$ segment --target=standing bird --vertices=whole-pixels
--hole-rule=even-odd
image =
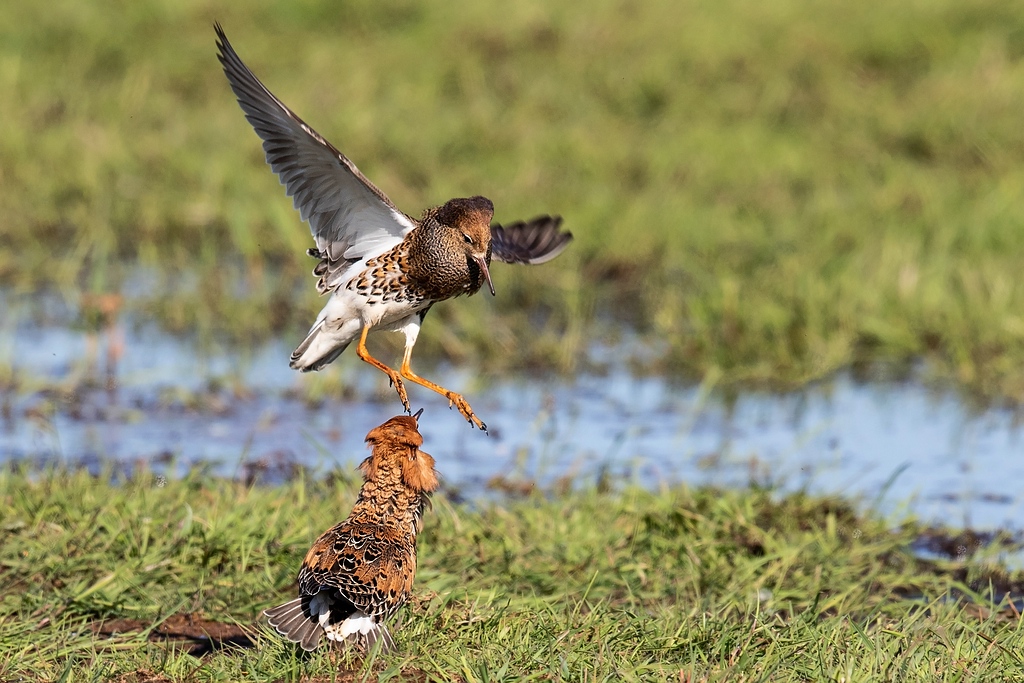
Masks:
[[[470,423],[485,431],[486,427],[462,396],[416,375],[411,368],[411,353],[425,315],[435,303],[464,294],[474,295],[485,282],[494,295],[489,266],[492,257],[508,263],[542,264],[562,253],[573,236],[560,230],[561,217],[543,216],[505,226],[491,225],[493,202],[481,196],[451,199],[443,205],[426,210],[418,221],[402,212],[341,153],[274,96],[243,63],[217,23],[219,61],[247,119],[262,139],[267,162],[279,177],[302,219],[309,223],[316,247],[306,252],[320,261],[314,270],[319,294],[332,294],[307,335],[291,355],[290,367],[303,371],[319,370],[336,358],[357,339],[357,356],[387,374],[407,412],[411,412],[403,377],[445,396]],[[401,370],[396,371],[370,355],[364,343],[370,330],[403,332],[406,340]]]
[[[265,611],[269,623],[282,635],[308,651],[315,650],[324,634],[331,641],[350,643],[365,653],[381,640],[383,652],[393,649],[395,642],[384,623],[405,603],[410,594],[416,570],[416,537],[422,526],[422,514],[438,484],[433,457],[419,449],[424,440],[417,430],[420,411],[414,416],[397,416],[370,431],[366,438],[373,451],[360,465],[365,480],[355,504],[347,519],[329,530],[316,540],[303,561],[298,577],[300,597]]]

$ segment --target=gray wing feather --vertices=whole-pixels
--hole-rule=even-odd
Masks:
[[[356,260],[383,252],[398,243],[417,223],[397,209],[387,196],[367,179],[349,159],[304,122],[270,92],[242,62],[219,25],[214,26],[218,37],[219,60],[246,117],[262,140],[267,161],[286,188],[303,220],[308,222],[320,253],[331,260]]]

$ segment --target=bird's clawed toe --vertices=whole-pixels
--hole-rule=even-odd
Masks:
[[[446,396],[449,400],[449,408],[456,407],[463,416],[469,423],[482,431],[487,431],[486,424],[479,419],[475,414],[467,401],[459,394],[452,392],[447,392]]]
[[[411,405],[409,401],[407,391],[403,381],[397,372],[389,371],[388,374],[390,386],[395,389],[406,413],[411,415]]]
[[[396,383],[395,387],[406,413],[411,415],[411,407],[405,387],[401,380],[396,378]]]

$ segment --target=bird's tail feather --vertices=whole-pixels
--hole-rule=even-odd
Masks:
[[[359,652],[366,654],[370,653],[376,645],[380,642],[380,654],[387,654],[395,650],[394,639],[385,625],[381,623],[377,623],[364,632],[358,631],[342,636],[328,630],[327,637],[339,646],[348,646]]]
[[[365,652],[369,652],[374,648],[378,641],[380,642],[380,654],[387,654],[395,649],[395,643],[389,630],[383,623],[379,623],[365,634]]]
[[[333,361],[344,352],[350,342],[347,342],[337,345],[323,333],[323,322],[315,326],[293,352],[290,357],[290,367],[305,372],[320,370]]]
[[[264,611],[270,625],[288,640],[298,643],[303,650],[310,651],[314,650],[320,641],[323,630],[319,624],[312,617],[309,611],[309,601],[300,597],[273,608]]]
[[[311,614],[310,605],[310,596],[303,596],[264,611],[270,625],[285,638],[298,644],[304,651],[313,651],[318,646],[325,631],[318,619]],[[382,623],[374,623],[368,627],[342,636],[341,624],[330,624],[327,629],[327,638],[340,645],[345,644],[367,654],[380,642],[380,654],[386,654],[395,650],[395,642],[388,628]]]

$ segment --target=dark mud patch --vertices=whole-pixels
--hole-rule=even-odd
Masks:
[[[1024,540],[1020,533],[976,531],[971,529],[953,530],[931,527],[921,531],[909,548],[913,555],[915,573],[946,577],[953,585],[945,599],[963,605],[964,609],[983,620],[994,619],[1001,621],[1019,622],[1024,611],[1024,572],[1007,570],[998,564],[980,563],[975,558],[983,550],[1019,554]],[[927,596],[921,595],[916,588],[898,588],[893,592],[903,599],[928,601]],[[892,556],[883,559],[894,563],[905,562],[905,558]]]
[[[920,573],[928,572],[951,579],[957,587],[952,588],[944,598],[944,602],[959,605],[966,612],[983,621],[992,620],[1007,623],[1020,623],[1024,609],[1024,582],[1019,575],[1010,575],[998,568],[988,568],[970,571],[967,567],[951,569],[942,567],[931,561],[923,560],[918,562],[916,569]],[[897,588],[892,591],[900,599],[925,603],[932,601],[933,596],[922,595],[916,588]]]
[[[171,679],[150,670],[144,669],[119,675],[115,678],[109,679],[110,683],[173,683]],[[367,680],[366,672],[352,671],[341,671],[329,676],[301,677],[297,683],[353,683]],[[428,679],[426,673],[418,669],[403,670],[396,678],[390,679],[406,683],[425,683]],[[460,678],[451,678],[452,682],[465,680]]]
[[[255,648],[253,637],[255,626],[212,621],[194,613],[182,613],[173,615],[155,624],[149,621],[123,618],[112,619],[90,624],[90,628],[96,635],[111,637],[145,634],[149,641],[172,647],[182,647],[192,656],[200,657],[231,648]],[[300,683],[350,683],[366,680],[366,671],[353,669],[334,672],[330,675],[300,678]],[[172,680],[152,670],[141,669],[136,671],[122,674],[111,680],[117,683],[168,683]],[[426,673],[416,668],[404,669],[395,680],[410,683],[425,683],[428,679]]]
[[[110,683],[173,683],[172,679],[166,677],[150,670],[143,669],[138,671],[121,674],[114,678],[109,679]]]
[[[340,671],[332,675],[326,676],[305,677],[300,679],[298,683],[354,683],[369,680],[376,680],[376,676],[371,674],[368,678],[366,671],[351,671]],[[404,669],[396,677],[388,679],[404,683],[425,683],[430,680],[424,670],[414,669]],[[456,683],[466,680],[459,677],[448,679]]]
[[[1019,551],[1024,545],[1024,535],[1020,532],[1013,533],[1004,530],[986,531],[967,529],[956,531],[934,527],[930,527],[922,530],[912,545],[912,550],[919,555],[945,558],[962,561],[973,558],[981,549],[996,548],[1008,551]]]
[[[96,635],[111,636],[134,634],[146,634],[149,641],[184,647],[190,655],[199,657],[227,647],[251,648],[255,645],[252,637],[253,627],[244,627],[236,624],[213,621],[194,614],[173,614],[155,625],[151,622],[132,619],[114,619],[93,623],[90,627]]]

